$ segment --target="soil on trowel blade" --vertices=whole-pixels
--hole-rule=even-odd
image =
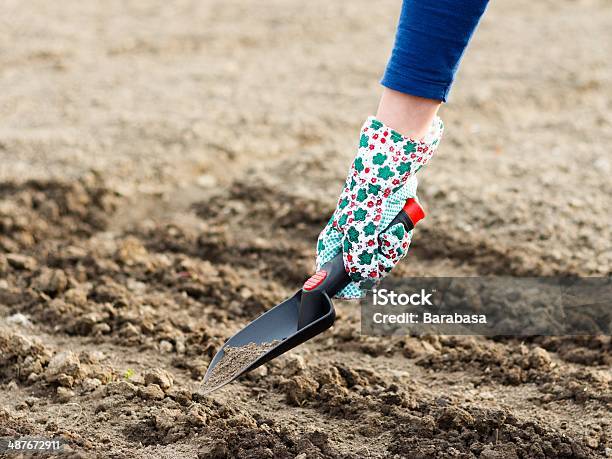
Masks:
[[[218,363],[213,369],[209,378],[204,381],[202,385],[202,394],[207,394],[230,381],[243,369],[256,361],[257,359],[276,346],[280,341],[276,340],[257,344],[253,342],[243,346],[235,347],[227,346],[224,350],[224,355]]]

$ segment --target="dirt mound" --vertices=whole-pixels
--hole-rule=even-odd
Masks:
[[[436,406],[416,414],[409,413],[398,417],[396,427],[392,433],[392,441],[388,451],[393,454],[406,455],[417,458],[466,456],[471,457],[508,459],[523,457],[565,457],[586,458],[599,456],[584,444],[532,421],[519,420],[506,410],[484,410],[474,407]]]
[[[4,182],[0,186],[0,248],[9,253],[27,251],[37,246],[42,242],[50,242],[58,239],[65,240],[87,237],[105,228],[118,200],[117,195],[105,188],[97,177],[92,177],[75,182],[43,181],[29,181],[19,185]],[[25,269],[32,266],[31,262],[18,261],[10,264]]]
[[[280,457],[311,458],[322,459],[347,459],[360,457],[351,454],[341,453],[329,445],[328,435],[317,431],[299,435],[293,434],[284,429],[276,427],[274,421],[267,420],[260,423],[257,428],[247,428],[243,427],[233,430],[222,440],[217,443],[209,451],[200,451],[200,457],[210,459],[248,458],[261,459]]]

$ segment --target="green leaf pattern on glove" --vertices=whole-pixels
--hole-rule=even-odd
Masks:
[[[317,256],[317,270],[342,249],[345,266],[353,282],[337,296],[345,298],[362,297],[364,289],[368,289],[385,276],[406,253],[412,236],[401,224],[381,232],[397,214],[408,197],[416,197],[417,183],[415,173],[428,162],[437,148],[443,129],[442,121],[436,117],[428,134],[423,141],[416,141],[405,137],[389,128],[373,117],[369,117],[361,129],[358,153],[351,167],[336,209],[330,221],[319,237]]]

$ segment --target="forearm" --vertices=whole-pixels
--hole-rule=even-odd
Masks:
[[[397,131],[406,136],[416,139],[422,138],[428,131],[441,103],[440,101],[406,94],[389,88],[384,88],[377,111],[376,118]]]

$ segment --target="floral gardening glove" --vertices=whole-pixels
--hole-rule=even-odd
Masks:
[[[360,298],[380,280],[387,275],[406,253],[412,237],[412,231],[406,231],[402,224],[397,224],[383,231],[400,211],[408,198],[415,198],[418,183],[415,175],[430,159],[438,146],[443,130],[443,122],[436,116],[429,132],[422,141],[415,141],[402,135],[370,116],[362,126],[358,153],[351,167],[335,211],[318,238],[316,266],[317,271],[342,250],[345,268],[353,281],[335,296],[348,299]]]

